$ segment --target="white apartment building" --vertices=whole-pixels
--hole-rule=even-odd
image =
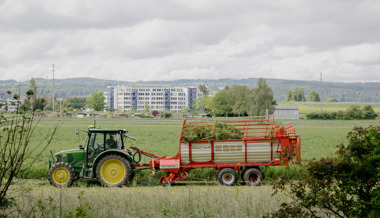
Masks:
[[[146,104],[150,105],[150,110],[162,110],[178,112],[182,110],[186,107],[193,109],[194,102],[200,94],[198,88],[194,87],[139,87],[117,86],[107,86],[107,92],[103,93],[106,99],[105,104],[107,108],[113,108],[119,110],[129,111],[133,109],[132,108],[138,111],[144,110]]]
[[[4,100],[0,100],[0,111],[12,112],[17,112],[19,107],[23,101],[12,99],[8,99]]]

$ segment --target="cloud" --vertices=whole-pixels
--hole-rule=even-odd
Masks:
[[[110,2],[97,0],[87,1],[66,1],[38,0],[34,1],[2,0],[0,6],[0,79],[28,79],[32,76],[37,77],[51,77],[51,65],[56,63],[56,78],[79,77],[92,77],[132,81],[143,80],[198,79],[265,77],[288,79],[318,80],[320,71],[324,73],[324,78],[328,81],[380,81],[379,67],[380,63],[380,2],[372,0],[360,1],[308,1],[296,0],[276,2],[250,1],[180,1],[176,0],[164,1],[131,0]]]

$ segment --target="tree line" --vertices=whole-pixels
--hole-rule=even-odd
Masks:
[[[348,108],[344,111],[341,110],[337,112],[330,112],[316,113],[314,112],[306,114],[307,119],[327,119],[332,120],[336,119],[343,120],[364,119],[375,119],[377,115],[376,114],[372,106],[371,105],[363,106],[361,109],[360,107],[356,105],[352,105],[352,106]]]
[[[171,81],[143,81],[133,82],[97,79],[93,78],[72,78],[68,79],[56,79],[55,88],[55,95],[57,98],[72,97],[88,97],[93,93],[106,91],[106,86],[125,85],[134,87],[143,86],[191,86],[203,84],[207,84],[207,87],[210,94],[213,94],[225,86],[230,86],[234,84],[246,86],[250,88],[257,83],[258,78],[232,79],[202,80],[201,79],[191,80],[184,79]],[[303,88],[305,93],[309,93],[313,90],[317,90],[322,101],[326,101],[330,98],[340,102],[370,102],[368,103],[380,102],[380,95],[376,94],[380,92],[380,83],[376,82],[369,82],[365,83],[359,82],[352,83],[332,82],[323,82],[322,89],[320,89],[320,82],[316,81],[286,80],[278,79],[267,79],[267,83],[272,89],[274,98],[278,101],[285,101],[287,97],[287,92],[294,89],[296,87]],[[29,88],[29,83],[12,80],[0,80],[0,93],[4,93],[9,90],[13,93],[17,93],[21,94],[26,92]],[[36,83],[38,87],[42,87],[37,94],[48,95],[52,96],[52,80],[36,78]]]
[[[274,112],[276,101],[274,101],[272,89],[268,85],[265,79],[261,78],[257,81],[256,87],[250,89],[248,86],[242,85],[237,85],[227,86],[222,90],[218,91],[213,97],[209,96],[207,88],[203,85],[199,86],[199,90],[204,94],[196,100],[195,105],[195,111],[200,112],[210,113],[216,116],[262,116],[267,114],[271,114]]]
[[[54,112],[66,112],[83,109],[87,107],[92,108],[96,111],[100,111],[104,109],[104,102],[105,98],[101,92],[94,93],[89,97],[72,97],[64,99],[60,99],[54,98],[54,101],[52,96],[38,96],[38,91],[36,83],[34,79],[35,78],[31,78],[30,83],[29,90],[25,93],[27,97],[24,100],[20,105],[18,110],[22,113],[30,111],[34,112],[49,111],[53,111],[54,107]],[[13,99],[18,100],[21,98],[18,94],[13,95]],[[53,101],[55,106],[53,107]],[[9,93],[12,91],[8,91]]]

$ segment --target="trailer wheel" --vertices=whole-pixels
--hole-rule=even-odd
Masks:
[[[172,183],[169,181],[165,181],[163,184],[164,187],[171,187]]]
[[[263,176],[260,171],[259,169],[253,168],[249,168],[244,174],[244,182],[248,185],[252,186],[256,186],[260,185],[261,182],[263,178]]]
[[[231,186],[236,184],[237,180],[237,175],[236,171],[232,168],[223,168],[218,174],[218,180],[222,185]]]
[[[71,186],[75,178],[75,175],[74,170],[70,164],[63,162],[58,162],[53,165],[49,171],[48,175],[50,184],[56,187]]]
[[[124,158],[120,156],[116,155],[110,155],[103,157],[98,164],[96,168],[96,176],[98,180],[103,186],[110,187],[118,187],[126,184],[126,183],[130,176],[131,172],[131,168],[129,162]]]

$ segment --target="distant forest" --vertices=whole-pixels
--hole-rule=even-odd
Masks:
[[[56,98],[69,97],[82,97],[89,96],[93,93],[106,91],[106,86],[119,85],[127,85],[136,87],[143,86],[176,86],[180,87],[185,86],[198,86],[202,84],[206,85],[210,93],[213,94],[228,85],[244,85],[253,88],[257,82],[257,78],[239,79],[196,80],[190,80],[186,79],[170,81],[142,81],[134,82],[106,80],[91,78],[71,78],[67,79],[55,79],[55,94]],[[322,87],[322,93],[320,93],[320,81],[314,81],[289,80],[275,79],[266,79],[268,84],[272,89],[274,93],[274,98],[278,101],[285,101],[286,93],[290,90],[296,87],[302,87],[305,91],[305,97],[310,91],[315,90],[319,93],[322,100],[324,101],[328,98],[334,98],[341,102],[355,102],[380,103],[380,82],[365,83],[357,82],[353,83],[331,82],[323,82]],[[0,93],[4,93],[10,89],[13,93],[20,93],[23,97],[29,88],[29,80],[20,82],[13,80],[0,80]],[[52,80],[34,78],[38,87],[38,96],[52,96]]]

